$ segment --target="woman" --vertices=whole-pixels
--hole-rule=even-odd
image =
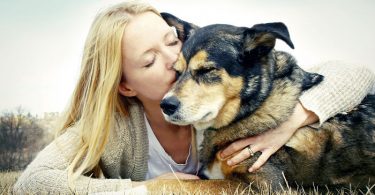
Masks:
[[[81,73],[70,104],[64,116],[62,125],[58,130],[58,137],[40,152],[19,178],[14,188],[14,193],[35,193],[42,191],[64,193],[82,193],[123,190],[151,179],[174,179],[171,169],[177,172],[176,175],[181,179],[200,179],[195,175],[199,167],[196,158],[196,154],[192,149],[192,132],[190,126],[177,126],[166,122],[163,117],[159,105],[162,98],[175,81],[175,72],[172,67],[179,54],[182,44],[176,37],[173,30],[163,20],[155,9],[146,4],[134,2],[114,5],[98,15],[92,25],[85,44]],[[228,163],[233,165],[249,157],[249,151],[245,148],[251,143],[253,152],[261,151],[262,155],[249,171],[253,171],[260,167],[268,158],[273,153],[282,146],[299,127],[320,121],[321,123],[338,112],[346,111],[360,102],[374,82],[374,75],[362,68],[349,68],[345,70],[341,67],[325,65],[330,69],[322,68],[318,72],[326,76],[326,81],[305,93],[301,98],[301,104],[297,105],[291,118],[279,127],[260,135],[235,142],[222,152],[223,157],[239,151]],[[338,92],[351,95],[337,99],[334,94]],[[355,84],[347,89],[348,80],[356,80]],[[343,75],[336,79],[335,75]]]

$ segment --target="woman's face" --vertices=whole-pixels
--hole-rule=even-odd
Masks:
[[[127,96],[135,96],[145,103],[145,101],[160,101],[173,84],[175,80],[175,71],[171,68],[176,61],[180,52],[182,43],[176,36],[172,28],[159,16],[152,12],[146,12],[141,14],[134,16],[127,25],[124,32],[122,43],[122,63],[123,77],[120,86],[120,94]]]

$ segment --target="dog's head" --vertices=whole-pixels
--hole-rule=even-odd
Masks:
[[[164,97],[161,103],[161,107],[165,118],[170,122],[181,125],[193,124],[198,129],[205,129],[211,127],[218,128],[228,124],[242,114],[244,102],[250,103],[251,101],[260,103],[267,95],[271,87],[271,81],[273,78],[274,66],[269,66],[273,48],[277,38],[286,42],[290,47],[294,47],[289,35],[288,31],[285,25],[281,23],[258,24],[250,28],[219,24],[207,26],[200,28],[192,24],[179,19],[172,15],[167,13],[162,13],[162,15],[169,25],[176,27],[179,39],[183,42],[182,52],[174,66],[177,73],[178,78],[175,84]]]

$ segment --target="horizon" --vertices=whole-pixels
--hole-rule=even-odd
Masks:
[[[2,61],[0,75],[0,89],[1,93],[0,106],[0,112],[15,110],[19,105],[28,112],[42,116],[45,112],[62,112],[68,103],[79,75],[80,63],[84,42],[90,26],[96,14],[101,10],[117,2],[123,2],[118,0],[73,1],[69,0],[58,2],[53,2],[44,0],[26,1],[12,1],[0,2],[0,22],[3,28],[0,34],[0,53]],[[375,8],[375,1],[369,0],[352,1],[348,0],[334,0],[327,2],[322,0],[301,2],[290,0],[283,1],[271,0],[261,2],[253,0],[240,0],[228,2],[204,1],[195,1],[149,0],[150,4],[160,11],[169,12],[185,20],[202,26],[214,23],[226,23],[241,26],[251,26],[257,23],[280,21],[284,22],[288,27],[296,49],[292,50],[281,41],[277,41],[276,48],[291,53],[304,69],[320,62],[336,60],[367,66],[370,70],[375,71],[375,67],[372,61],[372,56],[375,51],[375,25],[373,8]]]

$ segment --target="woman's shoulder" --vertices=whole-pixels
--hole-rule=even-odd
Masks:
[[[115,139],[125,138],[127,137],[133,139],[139,138],[143,139],[146,138],[147,134],[143,107],[140,103],[132,103],[127,105],[127,112],[126,114],[118,111],[114,113],[114,118],[111,132],[111,136],[110,139],[117,140]]]
[[[126,112],[128,113],[123,113],[119,111],[117,111],[114,113],[114,117],[115,127],[118,128],[131,128],[128,126],[138,125],[136,124],[144,123],[143,119],[143,115],[144,113],[143,108],[141,104],[135,101],[130,101],[127,105]]]

